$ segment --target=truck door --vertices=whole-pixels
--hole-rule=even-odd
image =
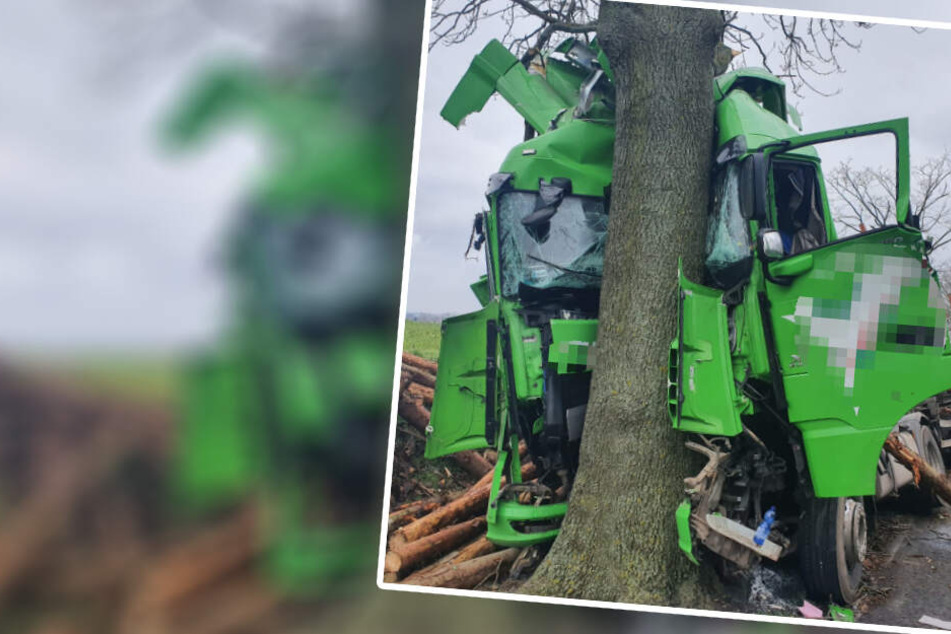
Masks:
[[[874,494],[875,466],[885,437],[900,417],[912,407],[941,389],[934,386],[946,382],[931,377],[946,372],[941,364],[945,333],[945,314],[943,297],[927,263],[925,241],[909,208],[908,122],[904,119],[790,138],[766,148],[768,210],[761,218],[758,244],[765,280],[765,294],[759,298],[766,313],[772,372],[780,406],[786,406],[790,421],[802,431],[815,492],[820,498]],[[892,217],[878,227],[862,227],[852,235],[839,236],[847,226],[834,205],[831,210],[816,146],[835,156],[826,144],[875,135],[894,135],[895,187],[890,200]]]
[[[465,450],[488,448],[486,436],[486,386],[488,361],[487,344],[487,327],[497,319],[498,306],[494,301],[479,311],[447,319],[443,321],[435,392],[425,453],[425,458],[434,458]]]

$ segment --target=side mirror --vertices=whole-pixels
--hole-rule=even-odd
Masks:
[[[763,222],[767,216],[767,159],[762,153],[754,153],[742,161],[741,168],[740,206],[742,215],[745,219]]]
[[[785,255],[781,234],[776,230],[761,229],[757,235],[758,249],[762,258],[766,260],[773,260],[781,258]]]
[[[753,192],[753,209],[752,218],[760,222],[765,221],[767,217],[767,197],[768,175],[768,161],[766,156],[761,152],[757,152],[750,157],[752,164]]]

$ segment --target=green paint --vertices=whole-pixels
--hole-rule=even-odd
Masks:
[[[700,565],[693,553],[693,542],[690,525],[691,504],[689,499],[685,499],[678,507],[675,514],[678,536],[678,545],[692,563]]]
[[[924,243],[909,213],[908,121],[900,119],[802,135],[798,114],[786,103],[784,82],[760,69],[743,69],[717,78],[714,83],[718,146],[720,156],[705,260],[705,286],[680,277],[680,333],[671,347],[667,396],[672,423],[678,431],[715,436],[739,437],[747,423],[762,429],[779,424],[774,415],[785,416],[801,435],[812,489],[820,497],[860,496],[874,493],[875,468],[885,437],[897,420],[914,405],[950,387],[945,312],[933,273],[923,263]],[[545,394],[546,370],[561,378],[590,370],[598,326],[593,314],[574,319],[550,318],[548,332],[526,318],[526,290],[545,291],[550,279],[560,277],[576,289],[598,289],[601,281],[587,269],[578,272],[571,263],[551,260],[571,250],[571,243],[546,251],[547,262],[523,263],[521,217],[509,218],[528,203],[528,211],[546,208],[540,194],[558,178],[571,181],[554,215],[534,229],[532,240],[545,245],[556,223],[570,218],[570,204],[603,199],[612,177],[614,132],[612,75],[596,43],[586,54],[592,65],[573,62],[569,53],[577,44],[573,39],[534,63],[531,72],[494,42],[472,63],[443,112],[454,126],[498,92],[538,133],[510,150],[499,170],[507,179],[489,192],[485,224],[488,276],[479,300],[498,315],[500,335],[496,414],[502,427],[497,448],[514,455],[514,413],[529,417],[534,435],[544,431],[544,419],[538,417]],[[896,139],[897,226],[840,240],[835,232],[818,150],[824,143],[883,133]],[[516,481],[518,459],[509,459],[498,467],[489,510],[489,537],[505,544],[518,544],[504,522],[530,510],[498,497],[502,472]],[[795,231],[807,227],[812,243],[801,252],[768,261],[756,242],[760,230],[786,231],[786,250]],[[808,208],[786,198],[781,208],[775,200],[797,182],[791,175],[808,179],[800,185],[803,200],[816,206],[814,214],[793,218],[791,210]],[[688,502],[676,511],[681,546],[692,559]],[[477,369],[486,355],[476,342],[458,351],[457,364]],[[476,433],[457,421],[453,438],[430,443],[461,447]],[[458,389],[437,387],[435,401],[458,399]],[[593,97],[588,105],[579,103],[583,85],[590,80]],[[504,367],[502,350],[510,350],[512,369]],[[579,240],[587,229],[579,224],[574,234]],[[756,190],[766,197],[758,209]]]
[[[251,63],[237,61],[205,69],[181,97],[161,129],[168,148],[192,151],[228,125],[257,131],[266,152],[263,169],[246,195],[228,236],[223,264],[233,293],[232,320],[222,341],[189,364],[183,397],[184,409],[176,446],[175,496],[178,507],[211,514],[253,494],[264,500],[269,538],[264,566],[283,591],[294,593],[324,592],[331,580],[372,568],[376,555],[364,548],[367,538],[379,527],[361,524],[336,525],[325,505],[324,488],[351,484],[353,471],[367,470],[353,463],[352,439],[341,431],[351,425],[365,425],[368,436],[391,398],[394,333],[351,324],[356,316],[390,315],[398,297],[399,270],[380,270],[379,262],[397,261],[402,245],[403,189],[395,169],[395,135],[340,93],[336,82],[306,74],[280,74]],[[326,260],[338,259],[344,251],[364,266],[349,265],[330,276],[317,258],[307,258],[315,243]]]

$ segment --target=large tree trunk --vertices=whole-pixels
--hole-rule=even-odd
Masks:
[[[671,430],[666,405],[668,349],[677,325],[676,271],[681,256],[688,275],[698,280],[708,204],[714,125],[712,88],[714,48],[722,34],[722,20],[718,11],[604,2],[599,21],[599,39],[610,60],[617,86],[617,127],[609,230],[605,258],[596,364],[581,450],[581,461],[563,528],[545,561],[525,589],[529,593],[661,605],[692,603],[699,577],[678,549],[673,511],[683,498],[682,480],[693,468],[680,435]]]

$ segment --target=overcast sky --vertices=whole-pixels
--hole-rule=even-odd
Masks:
[[[50,353],[179,350],[214,340],[228,319],[224,280],[216,263],[222,236],[240,201],[265,163],[259,140],[238,130],[224,130],[191,155],[174,157],[160,149],[158,129],[161,121],[203,69],[221,57],[262,59],[284,32],[289,15],[321,15],[330,35],[328,45],[359,32],[363,21],[352,18],[364,5],[323,0],[230,0],[226,3],[198,0],[41,0],[4,3],[0,32],[0,348]]]
[[[224,6],[249,8],[228,16],[206,11],[217,4],[180,0],[157,3],[99,0],[46,0],[6,4],[0,26],[0,309],[0,349],[179,349],[215,338],[225,320],[223,287],[213,265],[214,248],[262,157],[254,139],[235,132],[220,136],[205,151],[176,162],[156,150],[156,125],[193,74],[210,58],[223,54],[259,55],[276,8],[299,0],[236,0]],[[473,215],[484,207],[484,183],[522,134],[522,123],[505,102],[495,98],[459,132],[437,117],[439,110],[470,61],[494,34],[483,29],[462,46],[437,48],[429,55],[408,311],[463,312],[477,307],[467,287],[484,271],[484,262],[463,260]],[[862,33],[862,53],[842,55],[847,73],[831,79],[843,92],[834,98],[809,97],[798,104],[808,131],[905,115],[911,117],[913,158],[931,156],[951,145],[951,83],[945,61],[951,46],[951,33],[934,30],[918,35],[905,28],[881,27]],[[896,5],[886,0],[814,1],[797,7],[874,12],[903,10],[905,17],[951,19],[951,8],[941,0]]]
[[[522,122],[504,100],[495,96],[481,113],[471,115],[459,132],[437,115],[471,60],[491,38],[499,35],[486,26],[463,44],[450,47],[438,46],[429,54],[421,137],[419,175],[413,227],[409,293],[406,302],[408,312],[459,313],[479,308],[467,286],[485,272],[484,260],[466,261],[463,256],[469,238],[473,215],[483,208],[486,178],[497,170],[508,150],[522,139]],[[840,91],[830,98],[805,93],[804,98],[788,97],[803,115],[804,131],[808,132],[906,116],[910,118],[912,162],[934,156],[951,147],[951,71],[947,62],[951,48],[951,31],[932,29],[919,34],[909,28],[882,25],[856,34],[863,44],[859,52],[843,49],[839,58],[846,72],[819,81],[824,92]],[[870,15],[951,21],[951,5],[943,0],[896,4],[890,0],[808,0],[801,2],[779,1],[769,3],[741,2],[737,4],[858,13]],[[766,30],[757,16],[744,16],[744,22],[758,32]],[[840,159],[839,154],[822,152],[825,162],[836,164]],[[760,65],[755,57],[747,56],[747,65]]]

